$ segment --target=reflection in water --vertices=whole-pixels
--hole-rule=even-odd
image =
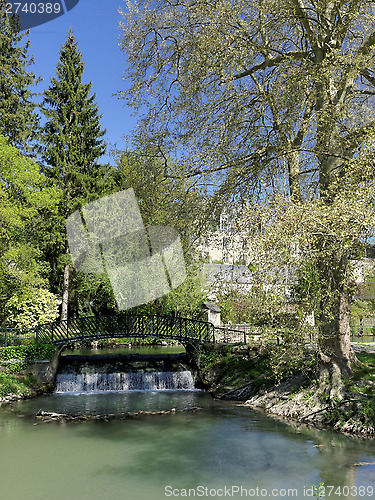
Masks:
[[[256,489],[285,489],[271,498],[285,498],[287,489],[296,489],[299,495],[293,498],[305,498],[304,490],[323,481],[330,486],[356,486],[375,487],[375,465],[358,466],[353,464],[375,462],[375,446],[373,441],[360,441],[331,432],[303,426],[290,426],[229,402],[215,401],[202,392],[175,392],[97,394],[74,396],[57,395],[22,402],[0,409],[0,479],[2,498],[20,500],[108,499],[157,500],[168,498],[169,487],[179,490],[192,488],[196,490],[200,486],[216,491],[220,488],[238,486],[247,490]],[[201,406],[202,412],[148,416],[122,421],[35,425],[34,415],[38,410],[79,413],[107,412],[107,413],[178,408],[187,408]],[[332,495],[326,498],[346,498],[341,495]],[[357,498],[372,498],[364,495]]]

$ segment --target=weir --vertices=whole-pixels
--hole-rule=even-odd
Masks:
[[[63,356],[60,360],[60,364],[56,376],[54,393],[89,393],[119,391],[155,391],[178,390],[195,390],[195,375],[184,363],[187,355],[159,355],[155,356],[129,355],[102,355],[100,356]]]

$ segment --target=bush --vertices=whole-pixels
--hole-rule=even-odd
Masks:
[[[32,328],[41,324],[53,321],[58,317],[58,301],[54,294],[44,289],[29,289],[22,294],[12,296],[7,302],[5,306],[7,321],[6,319],[7,325],[16,328]]]
[[[57,348],[52,344],[36,344],[34,345],[14,346],[4,347],[0,348],[0,362],[3,361],[16,360],[20,361],[43,360],[50,360],[55,352]]]

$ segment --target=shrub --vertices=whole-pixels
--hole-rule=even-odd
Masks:
[[[55,295],[44,289],[30,289],[19,295],[14,295],[6,303],[5,307],[7,318],[7,325],[16,328],[31,328],[41,324],[53,321],[58,317],[58,301]]]

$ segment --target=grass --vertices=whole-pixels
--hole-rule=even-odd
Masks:
[[[352,376],[345,381],[345,385],[347,396],[347,400],[351,403],[345,408],[340,401],[335,401],[331,402],[332,408],[328,409],[325,415],[326,419],[332,422],[341,422],[342,427],[347,422],[356,422],[365,426],[375,426],[375,353],[362,352],[357,354],[357,357],[360,362],[359,366],[354,366]]]
[[[212,370],[216,373],[215,380],[215,385],[222,388],[234,387],[243,385],[252,382],[254,388],[269,387],[274,384],[275,379],[269,364],[269,356],[267,352],[250,351],[248,355],[241,354],[241,352],[236,352],[236,346],[220,346],[220,348],[215,348],[215,346],[206,346],[201,356],[200,374],[204,381]]]
[[[36,360],[50,360],[57,348],[52,345],[37,345],[12,346],[0,348],[0,397],[11,395],[25,395],[29,394],[31,390],[37,388],[38,384],[35,378],[28,374],[24,374],[23,371],[27,366],[28,362]]]
[[[3,397],[11,395],[25,395],[29,394],[31,390],[37,386],[37,382],[32,375],[21,375],[18,373],[8,373],[0,372],[0,397]]]

